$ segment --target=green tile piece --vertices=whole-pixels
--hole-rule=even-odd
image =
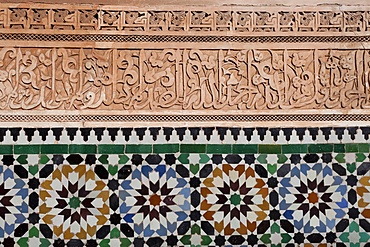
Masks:
[[[0,145],[0,154],[13,154],[13,145]]]
[[[129,239],[125,238],[121,238],[120,241],[121,242],[120,247],[127,247],[132,246],[132,243]]]
[[[42,238],[40,239],[40,243],[39,247],[47,247],[51,246],[51,244],[49,240],[44,238]]]
[[[282,153],[282,147],[281,145],[267,144],[269,145],[264,144],[260,144],[259,146],[258,144],[259,153],[264,154],[278,154]]]
[[[124,145],[110,144],[101,144],[103,145],[98,145],[98,153],[101,154],[123,154],[124,152]]]
[[[14,145],[14,154],[39,154],[40,152],[40,145]]]
[[[345,155],[343,153],[339,153],[341,154],[337,154],[335,157],[335,160],[340,163],[345,163],[346,162],[345,159]]]
[[[356,162],[363,162],[366,158],[366,156],[362,153],[357,153],[356,156]]]
[[[50,158],[46,155],[41,155],[39,160],[40,164],[47,164],[49,162]]]
[[[258,145],[256,144],[236,144],[232,145],[232,153],[237,154],[254,154],[258,153]]]
[[[285,163],[288,159],[284,154],[278,154],[278,159],[277,163],[281,164]]]
[[[261,164],[267,164],[267,155],[266,154],[262,154],[258,156],[257,159]]]
[[[365,153],[369,152],[369,144],[367,143],[359,143],[358,146],[358,151],[361,152]]]
[[[69,147],[69,153],[74,154],[72,153],[79,154],[95,154],[97,151],[97,147],[96,145],[86,144],[81,145],[71,144]]]
[[[190,171],[195,175],[199,170],[199,164],[190,164]]]
[[[149,144],[129,144],[125,146],[127,147],[126,148],[125,153],[135,153],[139,154],[152,153],[152,150],[153,146]]]
[[[345,149],[346,153],[349,152],[358,152],[358,144],[351,143],[347,143],[346,145],[345,143]]]
[[[109,165],[108,167],[108,171],[111,175],[115,175],[118,171],[118,165]]]
[[[119,159],[118,163],[121,164],[126,164],[127,162],[128,160],[129,162],[129,157],[125,155],[119,155]]]
[[[17,242],[18,246],[21,247],[28,247],[28,238],[20,238]]]
[[[189,154],[185,154],[183,153],[179,155],[178,159],[181,163],[182,164],[189,164],[189,160],[188,157],[189,159]]]
[[[29,165],[29,171],[32,175],[36,175],[37,171],[38,173],[39,167],[38,165],[37,165]]]
[[[28,163],[27,158],[29,156],[25,155],[20,155],[17,159],[18,163],[23,164],[27,164]]]
[[[230,154],[232,151],[232,145],[230,144],[208,144],[206,147],[206,153],[213,154]]]
[[[163,153],[175,153],[179,152],[179,144],[156,144],[154,145],[153,146],[153,153],[158,153],[156,154]]]
[[[68,145],[56,144],[48,144],[46,145],[41,145],[41,153],[44,154],[68,154]]]
[[[333,144],[310,144],[308,147],[308,152],[311,153],[326,153],[333,152]]]
[[[204,164],[208,162],[210,160],[210,156],[209,156],[206,154],[199,154],[199,159],[200,157],[199,162],[200,164]]]
[[[267,167],[270,174],[274,174],[277,170],[277,164],[267,164]]]
[[[206,145],[204,144],[182,144],[181,143],[180,148],[181,153],[206,153]]]
[[[345,145],[343,144],[334,144],[334,152],[337,153],[344,153],[345,151]]]
[[[108,155],[104,154],[105,155],[101,155],[98,159],[102,164],[108,164],[109,163],[108,160]]]
[[[285,154],[291,154],[306,153],[307,151],[307,144],[286,144],[282,145],[282,153]]]

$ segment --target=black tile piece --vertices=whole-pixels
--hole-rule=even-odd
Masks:
[[[64,159],[63,155],[53,155],[52,162],[53,160],[53,164],[59,165],[63,163]]]
[[[190,127],[188,128],[192,136],[194,141],[197,140],[199,133],[201,128],[197,127]]]
[[[11,136],[13,137],[13,141],[17,141],[20,133],[21,128],[9,128]]]
[[[116,137],[118,133],[119,128],[107,128],[108,133],[111,138],[111,141],[115,141],[116,139]],[[128,140],[129,139],[125,140],[128,141]]]
[[[119,186],[118,180],[114,179],[110,179],[108,182],[108,184],[107,184],[109,189],[113,191],[117,190]]]
[[[257,236],[254,234],[249,234],[247,238],[247,243],[252,246],[257,244],[258,240]]]
[[[132,164],[137,165],[141,165],[144,160],[140,154],[134,154],[133,156],[132,154],[131,162],[132,160]]]
[[[305,238],[303,233],[295,233],[293,238],[295,243],[296,243],[300,244],[304,242]]]
[[[109,200],[109,205],[112,210],[115,211],[118,209],[119,205],[119,199],[117,195],[113,193],[110,197]]]
[[[53,135],[55,138],[55,140],[60,141],[60,138],[62,134],[63,128],[51,128]]]
[[[13,156],[14,155],[3,155],[3,156],[2,160],[3,164],[8,166],[13,165],[13,164],[15,160]]]
[[[8,237],[4,239],[3,244],[4,247],[11,247],[15,246],[15,242],[13,238],[9,237]]]
[[[53,247],[64,247],[65,245],[65,244],[64,240],[60,239],[56,239],[55,241],[54,239]]]
[[[69,164],[73,165],[77,165],[81,163],[81,162],[85,160],[81,157],[81,155],[79,154],[73,154],[69,155],[66,159],[67,160]]]
[[[317,139],[318,131],[319,133],[319,128],[308,128],[308,129],[310,136],[311,134],[312,140],[316,140]]]
[[[287,220],[280,220],[280,224],[281,228],[285,230],[288,233],[294,233],[294,227],[292,223]]]
[[[365,232],[370,232],[370,224],[367,219],[360,219],[359,221],[359,225],[363,228]]]
[[[262,178],[267,178],[268,174],[267,170],[266,169],[266,168],[259,164],[255,164],[255,172]]]
[[[38,131],[40,136],[41,136],[42,141],[46,141],[46,138],[50,129],[51,128],[38,128],[37,131]]]
[[[357,174],[360,175],[365,175],[370,169],[370,162],[363,162],[357,169]]]
[[[184,138],[185,133],[186,129],[185,127],[180,127],[182,128],[175,128],[176,133],[178,136],[180,141],[182,141]]]
[[[25,170],[25,167],[21,165],[15,165],[14,167],[14,171],[18,176],[20,178],[28,178],[28,172],[26,168]]]
[[[24,128],[25,135],[27,136],[27,141],[30,142],[32,141],[32,137],[33,137],[36,130],[35,128]]]
[[[23,223],[21,224],[15,229],[14,234],[15,237],[22,237],[28,230],[28,225],[27,223]]]
[[[337,238],[336,234],[332,232],[328,232],[325,237],[326,241],[329,243],[334,243],[336,242],[336,238]]]
[[[51,229],[48,225],[44,224],[40,224],[40,231],[45,238],[52,238],[53,234],[52,230]]]
[[[303,158],[304,161],[308,163],[315,163],[319,160],[319,156],[316,154],[306,154]]]
[[[348,192],[348,202],[352,204],[353,206],[357,201],[357,194],[355,190],[354,189],[350,189]]]
[[[156,141],[157,140],[157,136],[159,135],[160,128],[158,127],[152,127],[150,128],[149,129],[150,134],[152,137],[153,141]]]
[[[51,164],[47,165],[46,165],[41,168],[39,172],[40,179],[41,178],[47,178],[54,170],[54,165],[49,165]]]
[[[176,158],[174,154],[165,154],[165,158],[164,161],[165,161],[167,165],[171,165],[175,164],[177,159]]]
[[[370,127],[360,127],[360,129],[361,129],[364,136],[365,140],[369,140],[370,131]]]
[[[321,127],[320,129],[324,136],[326,141],[327,141],[329,140],[332,128],[330,127]]]
[[[259,138],[262,142],[264,139],[268,128],[257,127],[256,129],[259,136]]]
[[[301,156],[298,154],[291,154],[290,160],[292,164],[297,164],[301,162]]]
[[[306,129],[307,128],[295,128],[295,129],[300,141],[302,141],[304,137]]]
[[[39,203],[39,197],[38,193],[34,192],[33,191],[30,195],[29,193],[29,207],[33,209],[34,210],[38,207]]]
[[[103,225],[105,226],[101,226],[96,233],[96,237],[99,239],[104,239],[110,232],[110,226],[108,225]]]
[[[290,141],[293,129],[294,128],[283,128],[282,130],[284,134],[286,141]]]
[[[280,128],[270,128],[269,130],[272,136],[274,141],[276,142],[278,139],[279,134],[280,132]]]
[[[339,175],[341,176],[345,176],[346,174],[346,169],[342,166],[337,163],[334,163],[332,166],[334,171]]]
[[[127,237],[134,237],[134,231],[128,224],[124,223],[120,225],[120,229],[123,234]]]
[[[200,194],[199,192],[195,190],[195,192],[194,190],[191,194],[191,205],[194,207],[196,207],[200,205]]]
[[[211,164],[205,164],[201,169],[199,173],[200,177],[201,178],[205,178],[212,172],[213,168]]]
[[[352,219],[357,219],[359,215],[360,214],[358,209],[353,207],[354,208],[350,208],[348,212],[349,217]]]
[[[243,128],[243,130],[245,134],[247,140],[250,141],[251,141],[252,136],[253,134],[254,128]]]
[[[237,141],[238,139],[239,133],[240,135],[241,128],[237,128],[233,127],[234,128],[229,128],[229,129],[231,133],[231,136],[232,134],[234,140]]]
[[[197,210],[193,210],[190,214],[190,218],[192,221],[196,221],[200,220],[201,216],[200,212]]]
[[[229,243],[233,245],[241,245],[245,242],[245,238],[244,237],[239,235],[234,235],[236,236],[231,236],[228,240]]]
[[[263,221],[258,225],[257,230],[257,234],[263,234],[269,229],[270,225],[270,221],[266,220],[264,221]]]
[[[281,215],[279,211],[279,210],[274,209],[272,210],[271,210],[269,215],[270,219],[275,221],[280,219]]]
[[[84,243],[79,239],[72,239],[68,241],[67,246],[68,247],[83,247],[84,245]]]
[[[208,235],[214,235],[214,231],[215,231],[212,225],[207,221],[201,221],[201,228],[203,231],[204,232]]]
[[[181,223],[177,229],[177,233],[180,235],[184,235],[189,231],[190,227],[191,226],[189,221],[185,221]]]
[[[116,213],[112,213],[114,214],[111,214],[109,220],[111,224],[116,225],[120,223],[121,219],[121,218],[120,214]]]
[[[146,159],[145,159],[148,164],[155,165],[159,164],[162,160],[162,157],[160,155],[156,154],[150,154],[148,155],[147,155]]]
[[[315,233],[311,234],[307,236],[307,240],[311,243],[320,243],[324,240],[324,236],[322,234],[318,233]]]
[[[205,135],[207,140],[209,141],[211,138],[211,134],[212,136],[213,130],[216,128],[207,127],[203,127],[202,129]]]
[[[223,158],[221,154],[213,154],[211,159],[214,164],[221,164],[223,162]]]
[[[138,136],[140,141],[142,141],[144,137],[145,133],[145,132],[147,128],[143,127],[144,128],[134,128],[135,131],[137,136]]]
[[[34,225],[39,223],[40,219],[40,217],[38,213],[30,213],[28,217],[28,220],[31,224],[35,224]]]
[[[88,154],[87,156],[86,154],[85,163],[90,165],[95,164],[97,159],[95,154]]]
[[[93,129],[98,141],[101,141],[102,139],[102,137],[104,133],[105,128],[93,128]]]
[[[162,238],[158,237],[151,237],[153,238],[149,238],[146,242],[146,243],[148,246],[149,247],[161,247],[164,241]]]
[[[224,246],[226,241],[225,237],[220,235],[219,235],[215,237],[215,244],[218,246]]]
[[[343,139],[343,136],[345,128],[341,127],[334,127],[334,131],[340,141],[341,140]]]
[[[343,219],[341,220],[340,220],[338,224],[336,226],[336,228],[335,226],[337,232],[342,232],[346,231],[346,230],[349,225],[349,220],[347,219]]]
[[[126,165],[122,167],[118,172],[118,179],[125,179],[130,176],[130,175],[132,172],[132,170],[131,165]]]
[[[144,247],[145,242],[143,238],[135,238],[133,242],[134,246],[135,247]]]
[[[190,185],[192,188],[196,188],[199,187],[200,183],[201,183],[199,178],[197,177],[192,177],[190,180]]]
[[[250,165],[254,163],[255,162],[255,158],[254,154],[248,154],[244,156],[245,163]]]
[[[97,241],[93,239],[89,239],[91,240],[87,240],[86,243],[86,247],[97,247],[98,245]]]
[[[167,246],[179,246],[177,245],[178,241],[178,238],[176,236],[172,235],[171,235],[167,237],[166,242]]]
[[[321,158],[323,162],[324,163],[328,163],[332,162],[333,158],[331,153],[323,153]]]
[[[352,140],[355,140],[355,136],[357,132],[358,127],[347,127],[347,129],[350,135]]]
[[[348,185],[352,187],[357,185],[358,180],[357,176],[351,175],[349,175],[346,180],[347,184]]]
[[[67,134],[69,137],[70,141],[73,141],[76,135],[78,128],[66,128]]]
[[[0,128],[0,142],[3,142],[4,140],[4,138],[6,134],[7,128]]]
[[[280,177],[285,177],[291,170],[291,165],[289,164],[284,164],[280,166],[277,171],[277,176]]]
[[[242,159],[240,155],[236,154],[228,154],[225,158],[226,161],[231,164],[238,164]]]
[[[85,142],[88,141],[89,135],[90,137],[90,133],[92,129],[93,128],[81,128],[79,129],[83,138],[83,139]]]
[[[171,139],[172,133],[174,129],[175,128],[169,127],[164,127],[163,130],[165,137],[166,140],[169,141]]]
[[[176,166],[176,171],[181,177],[185,178],[189,177],[190,173],[189,174],[189,169],[187,168],[183,165],[179,165],[181,164],[177,165]]]
[[[273,188],[277,187],[278,183],[278,182],[277,178],[273,177],[270,177],[267,182],[268,187]]]
[[[94,171],[97,176],[101,179],[108,179],[109,174],[106,168],[102,165],[96,165]]]
[[[223,141],[225,136],[227,132],[227,129],[229,128],[223,127],[216,127],[216,129],[221,141]]]

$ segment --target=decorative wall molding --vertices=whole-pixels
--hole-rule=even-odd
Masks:
[[[370,9],[352,6],[308,7],[255,7],[237,6],[190,8],[182,11],[181,6],[159,6],[155,10],[115,6],[100,6],[70,5],[67,10],[65,6],[42,4],[0,4],[0,102],[1,122],[18,121],[44,121],[31,112],[47,110],[48,116],[62,122],[71,121],[151,121],[187,121],[183,118],[206,122],[213,121],[368,121],[370,112]],[[87,113],[81,118],[69,118],[67,114],[81,114],[92,109],[94,114]],[[293,111],[283,117],[276,117],[281,111]],[[327,120],[332,111],[338,111],[340,115],[335,115]],[[274,117],[266,117],[258,111],[265,111]],[[352,116],[350,110],[362,110]],[[151,111],[155,116],[149,116],[144,112]],[[110,115],[111,110],[123,112]],[[201,116],[211,112],[211,116]],[[56,111],[65,111],[62,115]]]

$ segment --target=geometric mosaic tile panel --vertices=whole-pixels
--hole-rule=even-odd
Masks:
[[[266,246],[270,247],[287,246],[370,246],[370,160],[369,127],[325,128],[216,128],[4,128],[0,129],[0,246],[191,246]]]

